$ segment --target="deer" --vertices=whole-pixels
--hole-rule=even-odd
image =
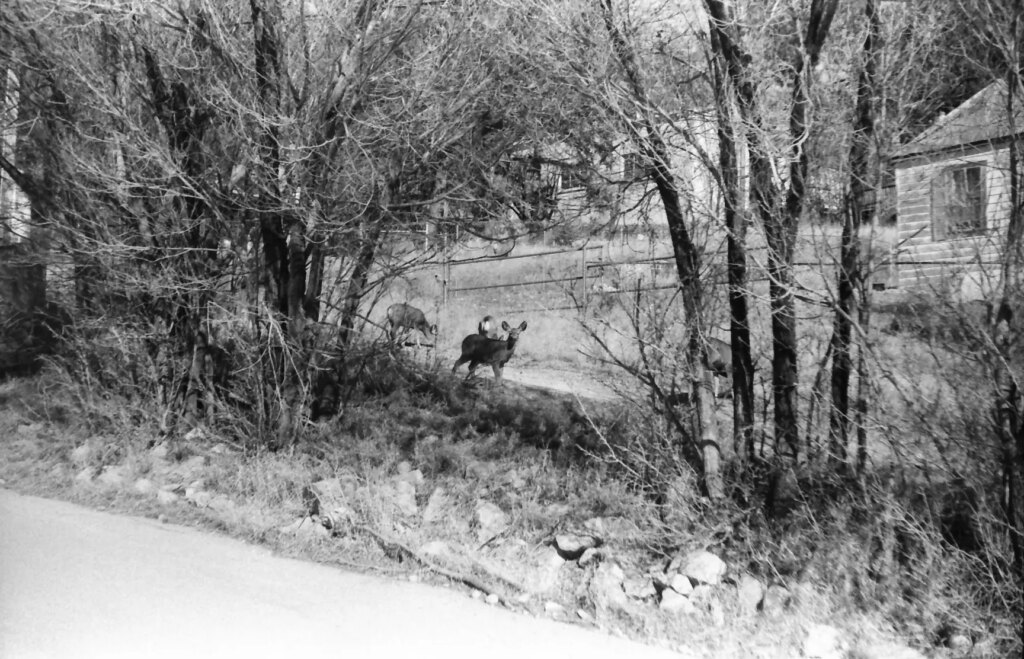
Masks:
[[[428,323],[424,313],[419,309],[406,303],[395,303],[387,308],[387,319],[389,334],[392,341],[396,340],[400,332],[418,331],[431,340],[438,335],[438,325]],[[419,335],[416,335],[416,344],[419,348]]]
[[[509,334],[506,339],[499,339],[491,338],[479,332],[466,336],[462,342],[460,358],[456,361],[452,369],[452,373],[456,372],[463,363],[469,362],[467,380],[472,377],[477,366],[484,364],[490,365],[494,373],[496,383],[501,386],[503,367],[513,355],[520,335],[527,327],[527,322],[523,321],[518,327],[511,327],[507,322],[503,321],[500,327]]]

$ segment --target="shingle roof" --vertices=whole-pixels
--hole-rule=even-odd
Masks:
[[[968,145],[993,141],[1010,136],[1011,132],[1024,133],[1024,99],[1014,99],[1014,131],[1011,130],[1006,111],[1006,86],[1004,82],[998,81],[987,86],[932,125],[897,151],[895,155],[896,159]]]

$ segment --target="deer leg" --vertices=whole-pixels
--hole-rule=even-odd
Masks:
[[[479,364],[479,362],[472,360],[469,365],[468,372],[466,379],[470,379],[474,374],[475,370]]]
[[[452,373],[454,374],[462,364],[469,360],[467,359],[469,358],[461,357],[455,362],[455,363],[452,369]]]
[[[492,369],[494,373],[496,384],[501,385],[502,381],[502,374],[503,368],[498,364],[493,364]]]

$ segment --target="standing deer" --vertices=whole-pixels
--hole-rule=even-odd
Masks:
[[[404,303],[396,303],[387,308],[387,319],[389,334],[393,343],[400,333],[407,333],[411,331],[418,331],[431,340],[438,335],[438,328],[436,324],[429,324],[422,310]],[[417,346],[419,346],[419,335],[416,336]]]
[[[501,327],[509,336],[505,339],[498,339],[490,338],[480,333],[468,335],[464,338],[461,348],[461,356],[455,363],[452,370],[454,374],[463,363],[469,362],[467,379],[471,377],[479,364],[491,365],[496,381],[500,386],[504,366],[514,354],[520,333],[526,330],[528,324],[524,321],[517,327],[513,328],[503,321]]]

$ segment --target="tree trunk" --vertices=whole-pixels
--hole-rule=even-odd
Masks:
[[[689,233],[678,187],[671,171],[667,146],[648,112],[649,102],[646,88],[632,48],[614,21],[611,0],[602,0],[604,21],[618,61],[631,87],[634,102],[641,108],[640,126],[631,131],[638,146],[651,166],[653,178],[663,205],[671,239],[690,336],[688,347],[689,360],[693,367],[691,378],[692,402],[697,412],[698,433],[705,487],[709,498],[718,499],[725,495],[721,474],[721,451],[707,367],[707,343],[704,336],[702,288],[700,278],[700,254]]]
[[[875,188],[870,181],[869,154],[874,131],[874,114],[876,54],[880,25],[875,0],[867,0],[865,7],[868,28],[863,47],[863,62],[858,78],[856,109],[850,154],[850,187],[841,241],[840,269],[838,275],[838,296],[832,341],[831,405],[829,435],[829,462],[836,466],[847,463],[848,435],[850,416],[849,386],[853,363],[851,345],[854,318],[860,316],[856,293],[863,285],[860,252],[860,230],[866,192]],[[862,418],[862,411],[858,408],[857,417]],[[860,395],[858,403],[864,402]]]

